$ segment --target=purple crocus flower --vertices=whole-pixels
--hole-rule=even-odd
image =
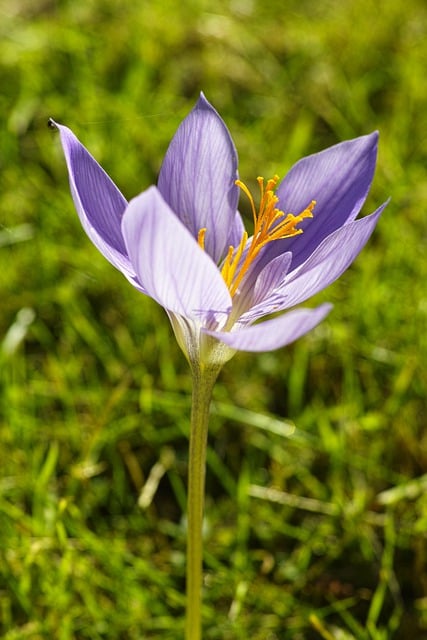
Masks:
[[[167,150],[156,186],[152,186],[128,203],[107,174],[68,128],[52,122],[59,130],[69,173],[72,196],[83,227],[95,246],[141,292],[152,297],[167,311],[179,343],[191,363],[225,363],[237,350],[266,351],[287,345],[315,327],[330,312],[330,304],[323,304],[314,309],[294,308],[333,282],[349,267],[369,238],[385,205],[370,215],[356,220],[368,193],[375,169],[378,135],[374,133],[341,143],[299,161],[279,183],[277,176],[266,182],[258,177],[260,191],[258,207],[245,184],[238,179],[236,150],[226,125],[202,93],[196,105],[179,127]],[[254,232],[249,238],[237,208],[240,189],[249,199],[254,217]],[[284,311],[288,312],[263,321],[266,316]]]

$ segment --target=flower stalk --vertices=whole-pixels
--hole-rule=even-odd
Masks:
[[[187,598],[185,640],[201,640],[201,607],[203,552],[203,542],[202,538],[204,503],[206,458],[209,416],[210,407],[213,389],[220,367],[216,366],[208,368],[192,367],[193,381],[188,477],[187,518],[188,533],[187,539],[186,594]]]

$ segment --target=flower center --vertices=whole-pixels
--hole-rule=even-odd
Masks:
[[[264,177],[257,177],[260,190],[260,200],[258,212],[256,208],[253,197],[248,188],[241,180],[236,180],[235,184],[243,191],[248,198],[251,206],[254,223],[254,231],[252,237],[248,243],[248,235],[245,230],[239,244],[235,247],[230,245],[221,269],[221,273],[230,291],[231,296],[235,295],[241,282],[252,263],[264,246],[272,241],[291,237],[303,233],[303,230],[295,227],[304,219],[314,217],[312,212],[317,201],[313,200],[299,215],[287,214],[276,207],[279,199],[275,192],[280,177],[276,175],[264,185]],[[204,249],[204,240],[206,232],[206,228],[199,230],[198,239],[199,245]]]

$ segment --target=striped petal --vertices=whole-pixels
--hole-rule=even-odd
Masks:
[[[76,209],[83,227],[89,237],[100,252],[136,286],[140,288],[135,280],[135,276],[128,257],[121,230],[121,219],[127,205],[126,200],[108,175],[68,127],[49,121],[60,131],[60,138],[66,161],[69,174],[70,188]]]
[[[371,184],[374,173],[377,153],[378,132],[340,143],[325,150],[301,159],[288,173],[278,187],[279,206],[282,210],[296,214],[302,211],[313,200],[317,200],[312,219],[304,220],[299,226],[305,233],[283,241],[284,250],[293,252],[292,268],[296,268],[310,256],[323,239],[345,224],[355,219],[365,200]]]
[[[164,199],[194,237],[197,238],[200,229],[206,228],[205,249],[217,264],[228,248],[228,241],[231,226],[234,222],[238,199],[238,187],[234,184],[237,177],[237,153],[226,125],[202,93],[195,107],[180,125],[166,153],[159,176],[158,187]]]
[[[354,221],[335,231],[322,242],[313,253],[300,267],[289,274],[283,285],[278,291],[283,297],[283,303],[281,309],[289,308],[305,301],[334,282],[352,263],[368,241],[386,204],[385,202],[377,211],[361,219]]]
[[[234,349],[252,352],[259,352],[268,351],[280,348],[296,340],[311,330],[324,319],[332,307],[328,304],[324,304],[314,309],[299,309],[291,311],[283,315],[266,321],[256,325],[240,328],[230,332],[224,332],[204,331]]]
[[[225,319],[231,305],[230,294],[218,269],[207,253],[202,250],[189,232],[166,203],[156,187],[152,187],[130,202],[123,217],[122,229],[127,251],[134,269],[146,292],[167,310],[201,322],[210,323],[215,319]]]

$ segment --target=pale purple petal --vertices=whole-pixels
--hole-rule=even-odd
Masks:
[[[268,320],[259,324],[242,328],[229,332],[203,331],[218,339],[234,349],[238,350],[256,352],[268,351],[280,348],[296,340],[311,330],[324,319],[332,307],[328,304],[324,304],[314,309],[299,309],[291,311],[281,316]]]
[[[253,302],[251,308],[243,313],[239,318],[238,323],[242,326],[252,323],[271,313],[286,310],[303,302],[328,286],[338,278],[351,264],[365,245],[373,231],[381,213],[387,203],[384,203],[378,210],[369,216],[350,223],[339,229],[323,240],[319,246],[307,260],[298,268],[280,278],[280,260],[285,257],[285,268],[288,254],[274,258],[262,270],[255,285]],[[277,272],[277,279],[275,283],[274,277]]]
[[[266,299],[250,308],[250,309],[242,314],[238,319],[236,323],[237,325],[242,327],[253,324],[256,321],[274,313],[282,311],[287,308],[286,299],[282,294],[274,290]]]
[[[138,286],[134,279],[135,275],[129,261],[121,231],[121,219],[127,204],[126,200],[108,175],[68,127],[49,121],[60,131],[60,138],[68,169],[71,192],[77,212],[83,227],[87,234],[98,249],[111,263],[128,277],[134,285]]]
[[[378,132],[369,135],[346,141],[303,159],[296,163],[277,188],[280,208],[288,213],[299,214],[314,199],[317,203],[313,212],[313,218],[304,220],[298,227],[304,229],[304,233],[284,241],[280,241],[284,251],[292,251],[293,255],[292,267],[295,268],[308,258],[325,237],[357,216],[365,200],[371,184],[375,167],[377,151]]]
[[[215,315],[223,318],[231,306],[231,297],[224,281],[212,259],[200,247],[163,199],[156,187],[152,187],[130,202],[123,217],[122,228],[127,250],[132,264],[141,282],[148,294],[169,311],[194,319],[205,321]]]
[[[292,254],[288,252],[277,257],[262,269],[256,281],[254,289],[253,299],[252,303],[257,304],[268,298],[269,295],[282,286],[288,273],[291,264]]]
[[[387,203],[384,203],[377,211],[363,218],[352,222],[337,230],[325,239],[307,260],[297,269],[289,273],[283,285],[278,292],[282,294],[284,299],[281,309],[289,308],[303,302],[328,286],[338,278],[351,264],[363,248],[370,237],[378,221],[380,215]]]
[[[285,261],[286,269],[291,268],[287,263],[289,254],[281,241],[273,241],[261,248],[259,254],[250,265],[239,287],[241,299],[243,300],[246,307],[251,304],[257,280],[260,274],[269,265],[276,260],[280,261],[281,259]],[[241,258],[237,271],[244,262],[249,248],[252,242],[251,236],[246,243],[246,247]],[[292,265],[292,253],[291,255],[291,263]],[[277,261],[276,265],[280,264]]]
[[[227,243],[226,250],[230,246],[236,247],[240,244],[243,234],[245,231],[245,227],[240,213],[237,210],[234,215]]]
[[[283,285],[291,263],[292,253],[286,253],[270,261],[259,273],[253,285],[249,287],[247,281],[242,289],[236,296],[234,300],[233,316],[240,316],[239,320],[246,324],[249,322],[252,317],[256,318],[271,313],[277,309],[277,303],[275,291]],[[280,301],[283,296],[279,296]]]
[[[234,184],[237,177],[237,153],[226,125],[202,93],[195,107],[180,125],[166,153],[158,180],[158,187],[166,202],[196,239],[200,229],[206,228],[205,247],[208,254],[218,263],[227,250],[231,224],[233,224],[238,200],[238,187]]]

